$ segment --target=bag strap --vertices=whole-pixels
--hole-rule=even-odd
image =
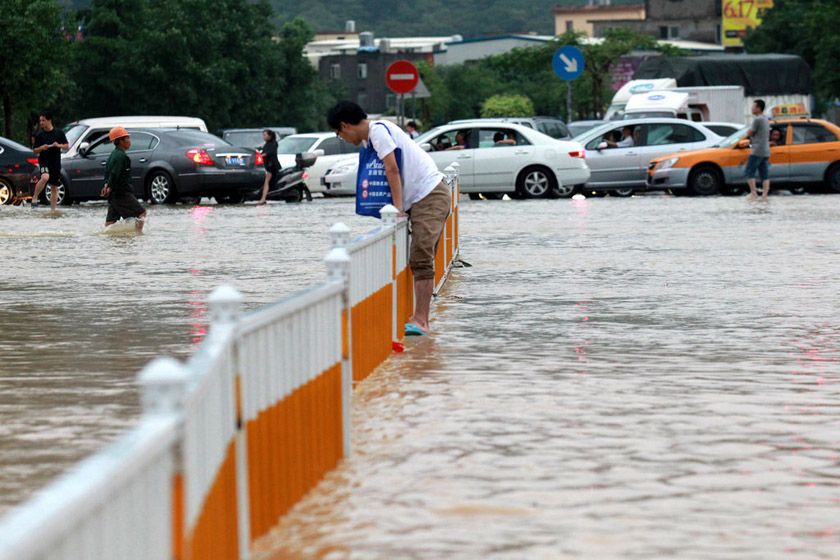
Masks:
[[[379,125],[383,126],[394,141],[394,142],[396,146],[396,141],[388,126],[384,123],[378,121],[373,123],[373,125]],[[378,153],[373,146],[373,143],[371,138],[369,136],[369,141],[371,146],[374,150],[374,151]],[[399,147],[396,148],[399,149]]]

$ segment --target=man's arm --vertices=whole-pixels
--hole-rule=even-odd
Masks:
[[[393,151],[387,155],[382,160],[384,164],[386,176],[390,186],[393,204],[400,212],[403,212],[403,192],[399,168],[396,159],[395,152]]]

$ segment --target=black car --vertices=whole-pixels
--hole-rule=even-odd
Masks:
[[[189,198],[211,196],[220,202],[238,202],[242,200],[241,189],[261,184],[264,179],[262,156],[251,149],[236,147],[211,134],[195,130],[175,129],[127,128],[131,138],[131,147],[128,151],[132,167],[132,182],[136,196],[154,204],[171,203],[182,197]],[[62,158],[62,183],[59,193],[59,204],[67,204],[77,201],[98,199],[104,182],[105,165],[114,147],[105,136],[91,144],[83,143],[79,146],[79,154]]]
[[[18,197],[28,196],[33,189],[32,185],[37,181],[39,169],[37,157],[31,149],[6,138],[0,137],[0,205],[10,204]]]

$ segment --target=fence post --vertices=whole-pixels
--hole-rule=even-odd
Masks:
[[[241,372],[233,365],[231,371],[233,378],[229,381],[233,392],[234,409],[233,413],[234,431],[237,519],[239,558],[248,558],[250,545],[250,516],[247,443],[247,438],[243,426],[243,404]],[[210,325],[208,339],[218,344],[224,341],[227,336],[236,336],[236,326],[241,314],[243,296],[235,287],[223,285],[216,288],[208,298]],[[232,347],[231,365],[240,363],[237,355],[239,348],[239,341],[234,339]],[[215,346],[213,351],[218,351],[220,346]]]
[[[342,402],[343,446],[344,456],[348,457],[351,451],[350,438],[352,386],[352,371],[351,350],[352,346],[351,309],[351,303],[349,291],[349,273],[351,260],[348,251],[342,246],[335,246],[324,259],[328,272],[329,278],[341,281],[343,285],[342,298],[341,342],[342,366]],[[345,239],[349,239],[349,228],[341,224],[337,224],[330,229],[331,234],[347,235]],[[334,236],[332,240],[334,244],[342,239]]]
[[[380,210],[383,226],[391,229],[391,252],[390,257],[391,261],[392,309],[391,334],[392,348],[396,351],[402,351],[402,346],[399,342],[398,337],[398,317],[397,313],[398,301],[397,281],[396,258],[396,227],[399,210],[389,203]]]
[[[141,387],[141,402],[144,415],[181,415],[180,424],[183,420],[182,414],[190,377],[190,371],[179,362],[171,358],[156,358],[145,366],[138,375],[138,383]],[[184,556],[184,543],[186,523],[186,515],[184,485],[184,465],[182,451],[183,432],[180,432],[172,452],[171,505],[171,555],[176,560],[182,560]]]

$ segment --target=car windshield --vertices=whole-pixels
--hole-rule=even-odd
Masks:
[[[245,147],[253,147],[262,146],[265,142],[263,139],[262,131],[235,131],[233,132],[229,132],[225,134],[225,140],[233,145]]]
[[[4,143],[8,147],[18,151],[27,152],[31,152],[31,149],[24,146],[10,139],[4,138],[3,137],[3,141],[0,145],[1,147]]]
[[[748,126],[744,126],[744,127],[735,132],[722,140],[715,145],[717,147],[729,147],[733,146],[744,137],[749,128]]]
[[[417,143],[421,143],[428,142],[430,139],[435,137],[440,134],[444,127],[436,127],[422,134],[415,140]]]
[[[88,125],[76,124],[67,125],[64,129],[64,131],[67,141],[70,146],[73,146],[87,129],[88,129]]]
[[[277,150],[279,154],[294,154],[308,152],[317,141],[318,137],[300,136],[289,136],[279,141]]]

